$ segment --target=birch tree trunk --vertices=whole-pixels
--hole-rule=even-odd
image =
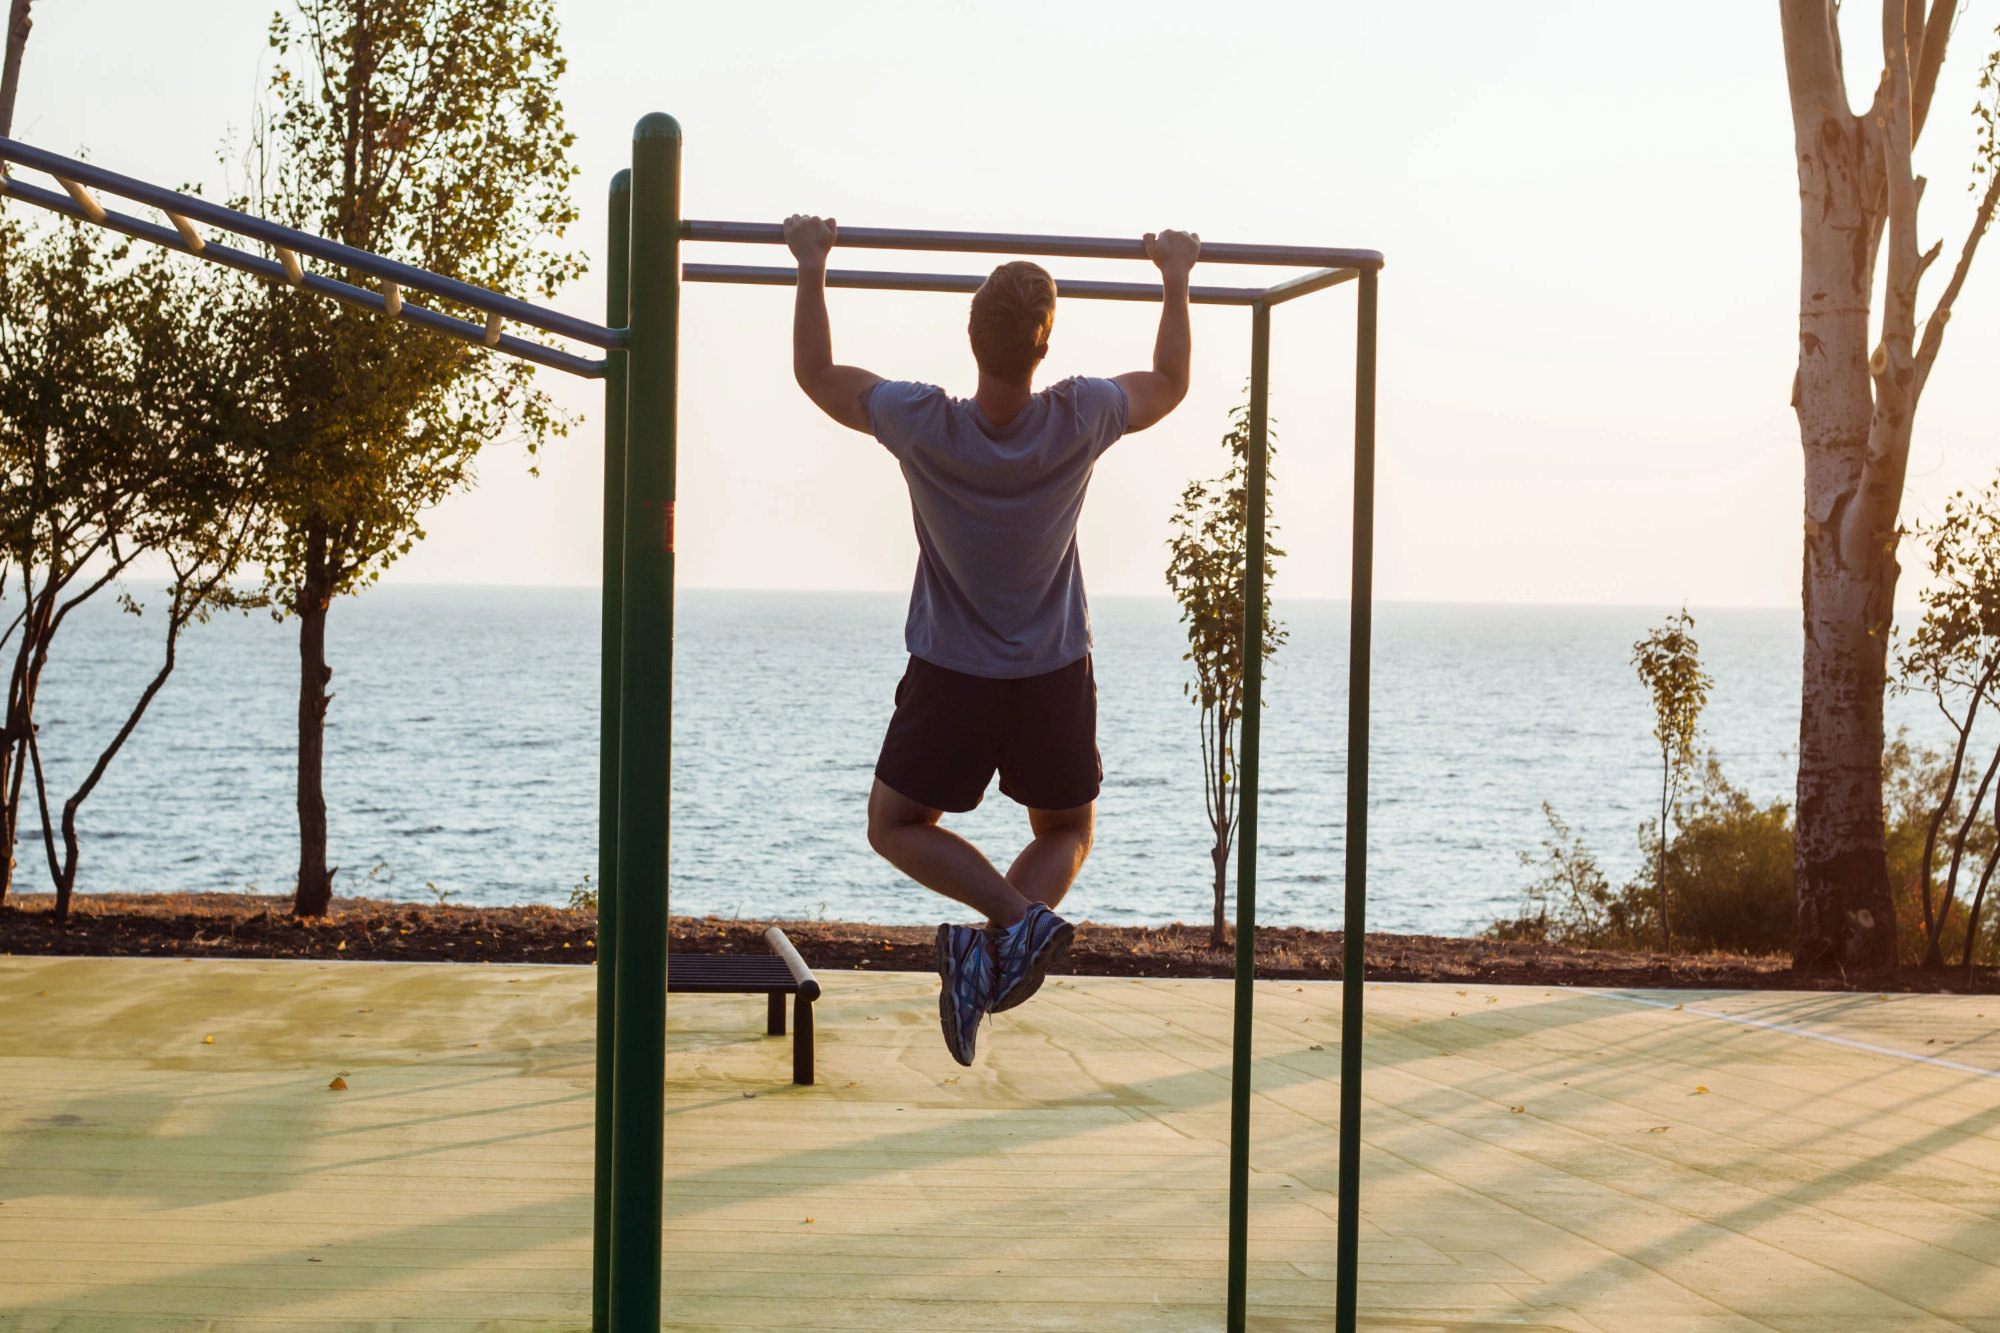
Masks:
[[[5,38],[4,64],[0,64],[0,137],[11,137],[13,117],[24,50],[32,28],[30,11],[33,0],[11,0]]]
[[[1796,921],[1794,966],[1804,969],[1885,967],[1897,963],[1894,911],[1885,858],[1881,766],[1886,656],[1898,575],[1899,512],[1915,409],[1962,279],[1993,208],[1992,191],[1963,250],[1957,271],[1916,344],[1918,283],[1941,247],[1919,252],[1916,215],[1924,184],[1910,164],[1948,41],[1954,0],[1934,0],[1927,22],[1921,0],[1882,0],[1884,71],[1870,107],[1859,116],[1849,107],[1834,0],[1780,0],[1801,203],[1799,360],[1793,393],[1804,455],[1803,662],[1795,849]],[[1871,349],[1871,297],[1886,238],[1885,298],[1877,337]]]

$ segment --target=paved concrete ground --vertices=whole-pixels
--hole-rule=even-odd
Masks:
[[[570,968],[0,958],[0,1330],[558,1330],[587,1323],[592,973]],[[1659,992],[1627,999],[1537,989],[1372,985],[1361,1292],[1365,1329],[1449,1333],[2000,1330],[2000,999]],[[675,1329],[1204,1331],[1221,1326],[1228,995],[1226,982],[1093,979],[1055,985],[988,1031],[975,1069],[951,1065],[935,1030],[933,977],[841,973],[825,978],[818,1087],[790,1087],[786,1041],[763,1036],[759,997],[674,997],[669,1068],[667,1326]],[[1251,1299],[1259,1333],[1331,1330],[1337,987],[1260,987]]]

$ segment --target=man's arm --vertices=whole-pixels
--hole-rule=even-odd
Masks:
[[[1128,433],[1143,430],[1161,420],[1181,402],[1188,389],[1191,364],[1191,335],[1188,297],[1189,275],[1199,256],[1199,235],[1170,230],[1144,236],[1147,252],[1161,272],[1164,291],[1163,306],[1151,371],[1134,371],[1114,377],[1128,396]]]
[[[833,364],[831,332],[824,287],[828,254],[838,233],[835,220],[795,214],[784,222],[784,237],[797,261],[798,273],[794,328],[794,373],[799,386],[816,405],[839,424],[863,433],[872,433],[863,398],[883,379],[861,368]]]

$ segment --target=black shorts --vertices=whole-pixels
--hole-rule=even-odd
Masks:
[[[997,768],[1003,795],[1033,809],[1068,810],[1095,801],[1103,775],[1095,739],[1096,691],[1089,655],[1053,672],[1019,679],[994,679],[961,673],[912,657],[895,693],[896,707],[874,772],[878,780],[907,798],[939,811],[962,812],[976,808]]]

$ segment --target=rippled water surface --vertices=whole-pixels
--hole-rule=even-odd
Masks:
[[[336,605],[328,623],[335,698],[329,717],[327,788],[340,891],[428,901],[428,883],[473,903],[561,902],[595,864],[597,593],[593,589],[381,588]],[[1648,706],[1627,657],[1659,609],[1398,604],[1377,609],[1371,817],[1371,927],[1436,933],[1474,930],[1516,906],[1524,878],[1515,853],[1538,842],[1547,799],[1623,874],[1638,862],[1634,833],[1657,795]],[[939,920],[937,902],[874,857],[863,839],[863,800],[901,666],[902,595],[689,591],[679,601],[673,858],[675,910],[911,922]],[[178,671],[83,812],[82,891],[290,889],[295,871],[296,626],[258,617],[192,629]],[[1137,924],[1204,917],[1209,892],[1194,710],[1183,698],[1182,634],[1168,599],[1106,598],[1093,602],[1105,774],[1097,848],[1071,900],[1078,916]],[[1272,923],[1337,924],[1341,915],[1347,606],[1298,601],[1277,607],[1292,632],[1267,685],[1259,917]],[[1706,723],[1731,777],[1765,800],[1786,794],[1796,733],[1797,613],[1738,609],[1701,614],[1697,631],[1717,685]],[[77,781],[153,666],[155,622],[87,607],[53,654],[42,707],[44,752],[59,790]],[[1004,862],[1026,836],[1025,817],[997,793],[954,825]],[[21,887],[43,888],[40,845],[22,842]]]

